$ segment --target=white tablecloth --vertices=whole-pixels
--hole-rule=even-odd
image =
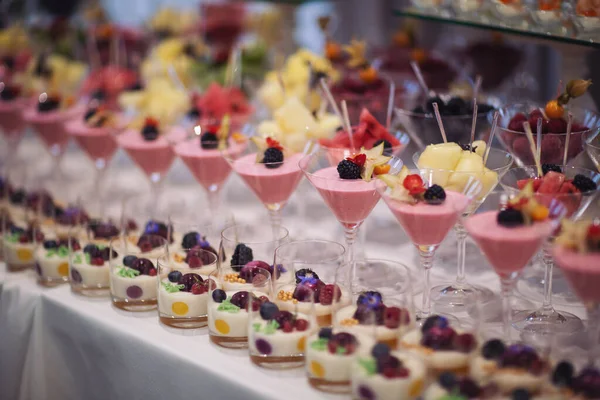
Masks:
[[[312,399],[341,397],[321,393],[309,387],[303,369],[281,372],[264,370],[252,365],[245,350],[223,350],[209,342],[206,330],[179,331],[161,326],[156,313],[138,315],[121,312],[112,307],[108,299],[91,300],[72,294],[68,285],[49,289],[37,286],[33,271],[9,274],[0,263],[0,400],[167,399]],[[385,206],[380,203],[367,222],[366,256],[404,262],[415,274],[415,287],[419,287],[419,275],[415,263],[415,251]],[[299,201],[291,199],[283,224],[290,228],[292,238],[324,238],[342,241],[342,230],[309,184],[298,189],[307,192]],[[265,224],[266,212],[236,176],[231,178],[227,192],[227,204],[238,220]],[[113,162],[113,172],[108,184],[114,190],[140,191],[144,189],[145,179],[121,151]],[[202,192],[178,160],[169,175],[170,189],[177,195],[191,200],[196,207],[205,207]],[[469,246],[467,273],[469,281],[490,287],[497,292],[498,279],[473,246]],[[454,243],[451,236],[440,249],[432,274],[433,285],[452,281],[455,273]],[[91,165],[80,152],[70,152],[65,159],[66,170],[91,177]],[[34,139],[28,139],[21,149],[21,158],[33,160],[42,152]],[[576,306],[562,308],[584,317],[583,308]],[[488,332],[499,331],[499,325],[489,325]],[[305,210],[300,218],[293,211]],[[421,298],[419,294],[414,298],[417,306]]]

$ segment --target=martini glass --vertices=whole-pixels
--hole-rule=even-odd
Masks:
[[[562,217],[566,214],[566,208],[560,201],[553,199],[549,205],[549,219],[532,225],[509,228],[501,226],[497,223],[497,216],[500,209],[507,203],[509,196],[502,192],[494,192],[489,195],[476,213],[464,219],[463,223],[467,231],[479,246],[500,279],[502,299],[504,340],[510,341],[512,314],[510,303],[515,284],[524,268],[558,226]]]
[[[417,249],[420,257],[420,267],[423,272],[424,288],[421,309],[417,314],[418,320],[426,320],[431,314],[431,292],[430,273],[433,263],[435,252],[450,230],[457,222],[461,214],[465,213],[480,193],[483,185],[474,177],[470,175],[465,177],[463,185],[460,192],[456,191],[446,190],[446,200],[441,204],[433,205],[422,202],[412,204],[400,201],[390,197],[391,188],[381,185],[379,189],[385,202]],[[426,187],[432,186],[437,177],[443,174],[442,170],[421,169],[410,172],[421,175]]]
[[[10,167],[15,156],[17,148],[25,132],[26,123],[23,118],[22,110],[27,107],[30,100],[29,98],[18,96],[9,100],[7,95],[14,92],[9,82],[0,82],[0,129],[8,145],[7,152],[7,167]]]
[[[556,262],[563,272],[570,285],[584,305],[586,309],[588,317],[588,332],[590,344],[588,351],[588,363],[593,366],[598,360],[599,349],[598,345],[600,334],[600,292],[598,288],[600,284],[600,269],[594,267],[600,265],[600,253],[596,252],[584,253],[579,253],[556,244],[553,248],[553,256]]]
[[[455,281],[450,284],[445,284],[432,288],[433,297],[432,301],[436,304],[436,308],[454,310],[472,305],[476,295],[480,301],[490,300],[494,293],[484,287],[470,284],[466,280],[466,251],[467,233],[460,218],[454,227],[457,240],[457,273]],[[464,218],[476,211],[489,193],[493,191],[502,177],[509,169],[513,162],[513,158],[511,154],[505,151],[492,148],[489,153],[486,166],[491,172],[482,174],[481,170],[477,171],[436,171],[433,175],[433,182],[444,187],[449,184],[457,185],[460,190],[464,184],[468,182],[470,176],[480,180],[483,188],[463,214]],[[422,152],[418,152],[413,155],[413,161],[417,165]]]
[[[583,137],[585,149],[588,155],[595,165],[599,172],[600,170],[600,135],[598,131],[592,131],[586,133]]]
[[[541,257],[544,267],[544,297],[542,305],[538,310],[526,310],[513,315],[513,325],[516,329],[544,333],[554,332],[563,333],[572,333],[580,330],[583,326],[580,319],[575,315],[562,311],[558,312],[554,309],[552,301],[552,288],[554,261],[551,252],[554,236],[550,236],[542,248]],[[547,205],[556,200],[561,202],[566,208],[566,218],[577,219],[582,215],[597,196],[600,191],[596,190],[579,193],[553,193],[549,194],[537,192],[534,198],[542,204]],[[520,181],[537,177],[537,171],[535,166],[527,166],[512,169],[499,181],[508,194],[518,194]],[[577,175],[584,175],[600,185],[600,174],[590,170],[571,166],[559,165],[567,179],[572,179]]]
[[[347,261],[353,265],[355,261],[355,243],[358,231],[360,227],[376,205],[380,198],[377,188],[378,184],[377,180],[373,179],[369,182],[362,180],[348,180],[340,179],[337,170],[337,161],[331,157],[327,149],[318,149],[311,154],[304,157],[300,160],[300,167],[311,183],[317,190],[344,229],[347,254]],[[389,163],[391,167],[389,174],[397,174],[404,165],[399,158],[392,158]]]
[[[252,141],[248,141],[243,151],[237,152],[224,151],[223,156],[228,161],[232,168],[242,179],[268,210],[271,221],[272,228],[276,233],[282,225],[282,210],[300,182],[302,173],[298,163],[304,157],[302,153],[290,154],[284,153],[284,162],[273,162],[261,163],[257,162],[257,155],[263,152]]]
[[[205,189],[208,199],[210,210],[212,215],[218,215],[221,202],[221,190],[230,174],[232,169],[230,165],[226,160],[224,156],[236,159],[243,153],[248,144],[246,140],[239,142],[230,137],[227,143],[227,147],[224,151],[219,150],[219,141],[200,141],[203,134],[216,132],[216,128],[221,127],[221,121],[207,121],[201,120],[200,124],[193,127],[194,136],[180,142],[174,146],[174,151],[181,159],[188,168],[199,184]],[[229,136],[229,132],[225,133]]]

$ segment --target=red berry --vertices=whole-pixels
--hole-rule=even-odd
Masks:
[[[264,296],[260,296],[259,299],[261,302],[262,303],[269,301],[268,297],[263,295]]]
[[[261,304],[262,304],[260,300],[255,298],[253,299],[252,300],[252,311],[254,312],[258,312],[260,309]]]
[[[194,255],[195,256],[189,256],[187,261],[190,268],[198,268],[202,266],[203,265],[202,261],[199,257]]]
[[[600,225],[596,224],[593,224],[589,226],[588,231],[587,233],[588,237],[592,237],[592,238],[596,237],[600,237]]]
[[[548,124],[548,132],[551,133],[561,134],[562,133],[566,133],[567,129],[567,122],[561,118],[559,119],[554,119],[549,121]]]
[[[152,268],[148,271],[148,275],[151,276],[155,276],[157,275],[157,271],[156,268]]]
[[[203,282],[205,284],[207,291],[210,290],[215,290],[217,287],[216,282],[212,279],[208,279]]]
[[[143,252],[148,252],[152,250],[152,244],[151,246],[150,242],[144,242],[140,244],[140,250]]]
[[[456,350],[467,353],[473,350],[476,346],[476,341],[473,335],[469,334],[461,334],[455,336],[453,340],[453,344]]]
[[[364,165],[366,162],[366,155],[364,154],[359,154],[353,157],[348,157],[347,160],[352,162],[360,167],[364,166]]]
[[[544,133],[548,132],[548,120],[545,120],[543,117],[539,116],[541,117],[535,116],[537,117],[530,117],[529,119],[529,123],[531,127],[531,129],[533,133],[537,133],[537,128],[538,118],[542,118],[542,133]]]
[[[508,129],[512,131],[521,132],[525,132],[525,130],[523,126],[523,121],[519,121],[521,120],[517,121],[511,121],[508,126]]]
[[[193,284],[191,289],[191,293],[195,295],[199,295],[203,294],[207,292],[207,290],[203,282],[197,282]]]
[[[80,245],[77,241],[73,241],[71,245],[73,251],[77,251],[81,249]]]
[[[395,329],[399,327],[401,323],[401,317],[402,312],[400,308],[396,307],[387,307],[384,312],[384,324],[387,328],[391,329]]]
[[[543,137],[541,149],[541,162],[545,164],[547,163],[552,164],[558,164],[562,163],[563,154],[564,150],[564,146],[560,138],[554,135],[548,135]]]
[[[512,118],[510,122],[521,122],[521,123],[527,120],[528,119],[526,115],[523,113],[516,113]]]
[[[537,120],[537,118],[544,118],[544,116],[541,111],[540,109],[535,109],[531,111],[529,115],[529,119],[533,119],[533,118]]]
[[[91,260],[91,265],[99,266],[103,266],[104,264],[104,259],[101,257],[96,257]]]
[[[294,328],[293,324],[289,321],[285,321],[282,326],[282,328],[283,332],[288,333],[292,332]]]
[[[424,183],[420,175],[416,174],[411,174],[406,177],[403,182],[404,188],[408,190],[409,194],[413,195],[423,193],[427,190],[424,186]]]
[[[401,378],[405,378],[409,376],[410,375],[410,371],[407,368],[401,367],[397,370],[396,375],[396,377]]]
[[[295,323],[295,327],[297,331],[304,331],[308,329],[308,321],[304,319],[297,319]]]
[[[340,288],[336,285],[331,284],[327,284],[320,290],[318,299],[321,304],[326,305],[330,305],[333,303],[334,295],[335,293],[335,301],[339,300],[341,296],[341,292]]]
[[[392,367],[385,367],[383,370],[382,374],[387,378],[394,378],[396,377],[397,369]]]
[[[26,234],[22,234],[19,238],[19,242],[22,243],[28,243],[29,241],[29,239],[27,235]]]

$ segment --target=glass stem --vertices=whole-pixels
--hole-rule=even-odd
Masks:
[[[547,240],[543,247],[542,252],[542,261],[544,265],[544,298],[541,311],[545,314],[550,314],[554,312],[552,301],[552,290],[553,276],[554,260],[551,253],[551,249],[552,243]]]
[[[430,293],[431,289],[430,272],[433,265],[433,260],[435,248],[430,246],[419,246],[420,266],[423,272],[423,282],[422,305],[418,318],[422,320],[428,318],[431,313],[431,297]]]
[[[154,201],[152,202],[156,205],[158,202],[158,200],[162,193],[163,186],[162,184],[163,182],[161,173],[155,172],[150,175],[151,193],[151,197]]]
[[[282,225],[282,221],[281,208],[277,207],[278,208],[269,208],[269,215],[270,217],[273,234],[273,240],[275,240],[279,235],[279,231]]]
[[[210,212],[213,217],[217,217],[219,211],[221,198],[220,193],[220,186],[216,185],[212,185],[208,188],[207,195]]]
[[[347,252],[346,253],[347,261],[350,267],[348,273],[349,271],[349,282],[351,286],[351,292],[354,293],[355,292],[354,288],[355,264],[355,245],[357,237],[359,225],[356,226],[348,226],[344,227],[344,234]]]
[[[104,179],[106,175],[105,173],[106,171],[106,160],[102,159],[97,159],[99,160],[95,160],[96,173],[94,181],[94,189],[95,193],[99,196],[103,193],[101,189]]]
[[[517,273],[502,277],[501,278],[501,282],[502,309],[503,329],[504,337],[505,341],[510,342],[511,340],[512,313],[511,300]]]
[[[591,367],[598,361],[599,353],[600,329],[600,303],[587,305],[588,325],[589,344],[588,355],[588,361]]]
[[[463,225],[460,222],[455,225],[455,229],[457,240],[458,247],[457,248],[457,269],[456,286],[461,287],[465,284],[466,280],[465,266],[466,262],[466,245],[467,233]]]

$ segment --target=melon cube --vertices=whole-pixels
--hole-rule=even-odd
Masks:
[[[540,186],[537,192],[547,194],[558,193],[562,185],[565,180],[565,175],[554,171],[549,171],[543,178]]]

